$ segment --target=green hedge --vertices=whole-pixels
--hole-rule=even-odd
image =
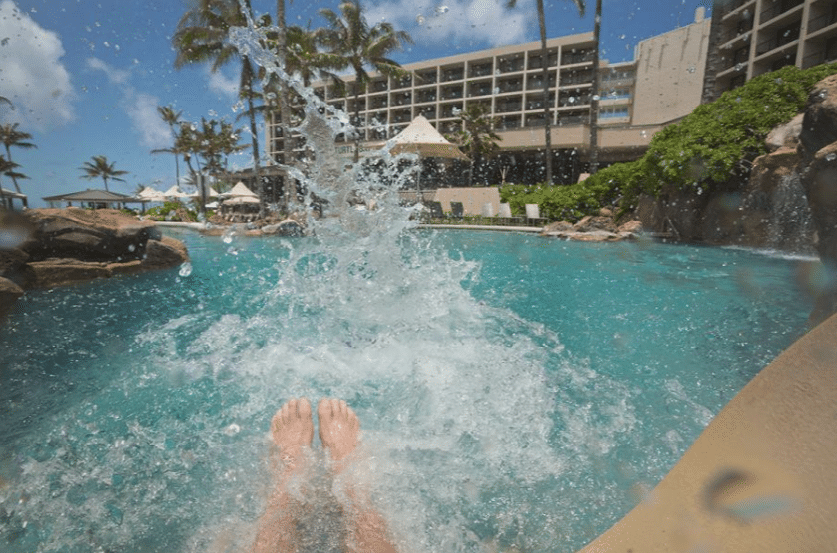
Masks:
[[[543,217],[572,220],[597,212],[599,208],[620,203],[622,211],[631,209],[640,194],[658,195],[663,188],[690,189],[697,194],[711,191],[715,185],[726,182],[733,176],[743,177],[748,174],[751,160],[767,152],[764,141],[770,131],[802,111],[815,84],[829,75],[837,74],[837,62],[804,70],[791,66],[754,78],[743,86],[724,93],[716,102],[699,106],[679,123],[670,125],[654,136],[647,152],[637,161],[613,165],[598,172],[581,183],[565,186],[524,186],[508,185],[501,188],[501,199],[511,204],[513,214],[523,214],[526,203],[538,203]]]

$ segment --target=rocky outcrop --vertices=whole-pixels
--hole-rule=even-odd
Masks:
[[[800,153],[802,157],[801,182],[810,205],[817,236],[816,249],[829,274],[828,283],[819,293],[815,310],[811,317],[812,325],[821,322],[837,311],[837,74],[818,82],[808,100],[800,136]]]
[[[613,217],[613,213],[608,208],[602,208],[597,216],[586,216],[574,224],[566,221],[559,221],[548,224],[541,233],[542,236],[548,236],[570,240],[592,242],[608,242],[635,239],[642,230],[642,223],[634,220],[618,225]]]
[[[36,209],[20,213],[0,212],[0,227],[4,238],[0,244],[0,313],[7,311],[25,289],[48,288],[118,275],[174,267],[189,260],[185,246],[179,241],[162,235],[153,222],[141,221],[115,210],[86,210],[70,208],[66,209]]]

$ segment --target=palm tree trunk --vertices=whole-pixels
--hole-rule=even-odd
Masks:
[[[109,191],[107,180],[107,177],[103,175],[102,177],[103,179],[106,191],[110,192]]]
[[[293,155],[293,143],[291,139],[289,130],[291,114],[288,85],[283,80],[280,85],[280,113],[283,141],[283,161],[286,166],[291,166]],[[285,6],[284,0],[277,0],[276,8],[278,33],[277,44],[277,50],[279,51],[283,68],[287,70],[287,65],[284,61],[287,47],[287,30]],[[283,179],[283,205],[286,212],[288,212],[292,195],[291,188],[296,186],[286,170]]]
[[[600,92],[599,56],[600,48],[600,33],[602,6],[602,0],[597,0],[594,22],[594,35],[593,80],[591,93],[590,118],[590,150],[589,167],[588,171],[591,175],[596,173],[598,169],[598,111]]]
[[[537,0],[537,6],[541,44],[542,59],[543,99],[545,134],[545,157],[546,183],[548,186],[552,185],[552,155],[551,132],[552,109],[549,103],[549,88],[548,55],[546,40],[546,31],[544,5],[543,0]]]
[[[18,184],[14,175],[10,175],[10,179],[11,178],[17,192],[17,193],[21,194],[22,192]],[[5,148],[7,153],[7,160],[12,164],[12,160],[10,152],[10,146],[5,144]]]
[[[266,210],[259,160],[260,156],[256,118],[256,112],[253,105],[252,94],[253,74],[252,69],[249,71],[242,71],[247,73],[246,82],[248,109],[252,142],[254,166],[254,172],[256,188],[255,192],[259,197],[259,218],[264,219]],[[242,63],[247,67],[251,67],[249,57],[243,56]]]
[[[354,94],[355,102],[355,122],[356,128],[354,153],[353,160],[356,164],[359,160],[360,134],[361,130],[359,111],[360,112],[359,100],[361,75],[356,72],[356,78]]]

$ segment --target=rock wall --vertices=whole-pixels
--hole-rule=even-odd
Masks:
[[[804,112],[771,132],[766,141],[770,153],[755,159],[748,179],[742,180],[731,177],[730,181],[715,187],[711,194],[697,194],[693,191],[664,189],[658,198],[647,197],[640,199],[636,214],[646,230],[667,234],[677,240],[715,245],[737,245],[761,248],[771,248],[800,253],[818,253],[826,268],[826,276],[812,288],[818,293],[817,306],[809,321],[813,326],[837,311],[837,74],[815,84]]]
[[[75,208],[62,209],[36,209],[22,213],[0,212],[0,316],[8,312],[26,289],[48,288],[123,274],[174,267],[188,260],[188,254],[184,245],[179,241],[163,236],[152,222],[141,221],[115,210],[102,210],[92,211]]]
[[[811,317],[812,325],[821,322],[837,311],[837,74],[818,82],[808,100],[799,137],[801,161],[801,182],[808,199],[817,233],[816,248],[827,271],[828,277],[820,292],[815,310]]]

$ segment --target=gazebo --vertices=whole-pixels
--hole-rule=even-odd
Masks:
[[[28,199],[27,195],[2,188],[0,188],[1,193],[0,196],[0,206],[10,210],[14,209],[14,200],[21,200],[23,208],[28,208]]]
[[[59,207],[65,203],[67,207],[73,207],[74,203],[79,207],[97,209],[120,209],[125,208],[128,203],[139,203],[144,205],[152,200],[136,197],[99,189],[87,189],[87,190],[68,194],[45,197],[41,198],[49,203],[50,207]]]

